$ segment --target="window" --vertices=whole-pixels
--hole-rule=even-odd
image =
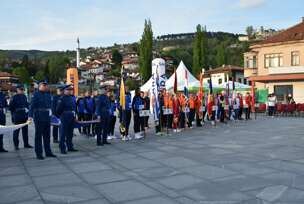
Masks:
[[[238,82],[241,83],[242,83],[242,79],[240,78],[238,78]]]
[[[279,67],[283,66],[283,55],[281,54],[266,54],[264,57],[265,62],[264,60],[265,65],[264,66],[265,68],[272,67]]]
[[[250,57],[246,57],[245,68],[257,68],[257,57],[256,56],[252,56]]]
[[[247,84],[247,79],[244,79],[243,82],[245,84]]]
[[[299,66],[300,64],[300,58],[299,51],[293,51],[295,52],[291,52],[291,66]]]
[[[249,80],[248,83],[248,85],[252,86],[252,81]]]
[[[218,84],[222,84],[222,79],[218,79]]]
[[[277,97],[277,100],[280,102],[286,102],[286,101],[288,94],[294,95],[293,94],[293,86],[291,85],[275,85],[274,88],[274,92]]]

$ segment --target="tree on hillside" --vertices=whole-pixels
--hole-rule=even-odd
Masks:
[[[151,64],[153,55],[152,54],[153,40],[153,36],[152,25],[150,20],[145,20],[144,30],[140,41],[139,48],[139,61],[140,73],[143,80],[146,81],[150,78],[151,74],[152,66]]]
[[[217,48],[216,60],[217,66],[221,66],[225,64],[226,64],[226,58],[227,60],[226,55],[225,48],[223,44],[220,44]]]
[[[70,63],[69,62],[68,58],[65,57],[61,55],[54,55],[56,56],[52,56],[49,60],[48,66],[49,76],[49,81],[52,83],[56,83],[63,79],[66,75],[66,65]]]
[[[13,72],[17,77],[18,75],[19,81],[20,83],[25,84],[30,84],[31,80],[31,78],[26,68],[24,67],[16,67],[18,68],[14,68]]]
[[[247,26],[246,28],[246,32],[248,36],[248,37],[252,37],[254,33],[254,29],[253,26]]]
[[[114,67],[120,69],[122,60],[123,60],[123,58],[121,54],[118,49],[113,49],[112,52],[112,62],[114,63]]]
[[[195,76],[199,75],[199,72],[200,74],[202,68],[208,69],[207,56],[207,41],[206,37],[205,30],[203,30],[201,25],[198,25],[197,24],[195,37],[193,43],[193,63],[192,71]]]

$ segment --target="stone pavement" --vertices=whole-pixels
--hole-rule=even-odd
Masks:
[[[221,124],[214,128],[208,125],[202,128],[195,128],[175,135],[156,137],[151,132],[145,140],[128,142],[115,141],[111,146],[95,147],[95,139],[77,136],[75,140],[75,147],[82,151],[65,155],[59,155],[57,145],[52,145],[59,158],[40,161],[35,159],[33,151],[21,149],[17,152],[12,150],[12,141],[6,138],[5,142],[10,153],[0,154],[0,203],[26,203],[30,204],[51,203],[73,203],[100,204],[115,203],[138,204],[208,203],[215,204],[238,203],[258,204],[277,203],[304,203],[304,118],[277,118],[273,119],[261,117],[256,120],[245,122],[232,122],[227,125]]]

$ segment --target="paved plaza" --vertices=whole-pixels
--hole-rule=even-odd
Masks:
[[[216,127],[207,126],[200,128],[188,129],[184,132],[168,136],[153,136],[151,128],[145,140],[128,142],[114,141],[110,146],[96,147],[94,139],[81,136],[75,137],[75,146],[79,152],[60,155],[57,145],[53,143],[53,148],[58,157],[54,159],[48,158],[43,161],[36,161],[33,150],[26,150],[22,148],[18,152],[14,151],[11,139],[5,138],[6,148],[11,152],[0,154],[0,203],[38,204],[43,203],[73,203],[100,204],[115,203],[138,204],[208,203],[215,204],[240,203],[256,204],[279,203],[304,203],[304,118],[272,118],[260,117],[256,120],[236,122],[221,124]],[[34,134],[32,128],[30,136]]]

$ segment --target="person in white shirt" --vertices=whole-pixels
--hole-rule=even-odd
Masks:
[[[275,106],[277,102],[277,99],[275,95],[273,94],[275,93],[273,93],[269,95],[268,98],[268,112],[269,116],[274,117],[275,111]]]

